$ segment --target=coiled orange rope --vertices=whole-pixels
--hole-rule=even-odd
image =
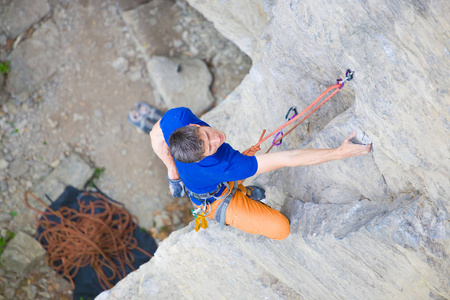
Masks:
[[[98,200],[86,203],[78,199],[79,211],[68,207],[62,207],[56,211],[47,206],[43,201],[30,192],[25,192],[24,197],[27,206],[38,213],[36,217],[38,224],[43,230],[39,237],[39,241],[47,251],[46,263],[62,276],[67,278],[75,289],[73,279],[80,268],[90,265],[96,271],[99,282],[104,290],[114,287],[112,281],[118,276],[119,280],[126,276],[126,265],[133,270],[134,255],[130,252],[135,249],[151,258],[151,254],[138,247],[138,242],[132,235],[137,226],[132,217],[125,209],[114,204],[110,204],[104,195],[100,193],[83,193],[83,197],[88,194],[103,200]],[[27,196],[31,196],[48,210],[44,212],[29,205]],[[57,216],[61,223],[49,220],[48,216]],[[105,268],[110,275],[105,274]],[[38,215],[43,216],[39,221]]]
[[[274,141],[273,144],[278,143],[298,126],[306,120],[307,118],[324,104],[331,99],[334,95],[338,93],[340,89],[344,86],[344,82],[333,85],[325,90],[322,94],[317,97],[315,101],[310,104],[307,108],[287,122],[276,129],[268,135],[264,137],[266,130],[264,129],[259,139],[258,143],[243,152],[244,155],[252,156],[256,154],[256,152],[261,150],[260,145],[272,136],[286,127],[294,123],[303,116],[305,116],[300,120],[288,130],[285,134]],[[272,144],[266,152],[267,153],[273,148]],[[331,92],[331,94],[323,100],[321,99]]]

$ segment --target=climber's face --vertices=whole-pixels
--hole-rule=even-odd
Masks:
[[[200,138],[203,142],[204,151],[203,155],[204,157],[212,155],[217,151],[220,146],[224,143],[226,139],[226,134],[216,129],[206,126],[201,126],[196,124],[192,124],[190,125],[199,127],[198,133]]]

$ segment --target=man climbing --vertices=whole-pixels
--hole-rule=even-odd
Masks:
[[[289,221],[284,215],[261,202],[251,199],[247,194],[246,188],[236,181],[284,167],[293,167],[303,165],[311,165],[365,154],[371,151],[371,145],[358,145],[351,142],[356,133],[351,133],[338,149],[303,149],[277,152],[253,156],[247,156],[232,148],[226,141],[226,134],[215,129],[196,117],[188,108],[181,107],[169,110],[155,125],[150,133],[152,146],[155,152],[167,167],[168,171],[169,186],[174,197],[180,197],[184,195],[183,182],[191,200],[198,210],[202,209],[207,218],[213,219],[252,234],[260,234],[270,238],[278,240],[285,239],[290,233]]]

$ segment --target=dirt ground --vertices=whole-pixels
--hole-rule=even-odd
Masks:
[[[18,186],[10,185],[7,193],[2,196],[2,211],[16,211],[18,216],[12,219],[6,229],[15,231],[33,227],[29,222],[31,213],[17,197],[7,197],[12,193],[19,195],[26,189],[32,188],[53,168],[72,152],[79,153],[94,166],[105,169],[97,183],[104,192],[113,198],[122,202],[130,212],[138,217],[140,226],[150,231],[161,241],[172,231],[191,222],[189,211],[190,205],[187,198],[173,199],[169,194],[165,167],[152,150],[149,137],[127,121],[128,112],[139,102],[146,102],[164,111],[168,109],[161,100],[154,97],[154,91],[145,67],[145,58],[138,50],[130,32],[121,17],[119,5],[113,1],[54,1],[49,1],[53,9],[51,18],[60,30],[61,61],[57,73],[28,100],[24,102],[10,100],[2,106],[1,116],[16,124],[25,120],[25,132],[2,140],[3,146],[13,158],[26,160],[32,166],[27,178],[19,180]],[[42,264],[40,268],[27,275],[14,285],[14,297],[10,298],[12,290],[0,292],[0,299],[69,299],[71,287],[66,281],[57,278],[50,269]],[[226,83],[239,82],[246,74],[250,65],[249,59]],[[10,274],[4,274],[0,272],[0,288],[18,279]],[[118,70],[113,64],[124,57],[128,63],[126,70]],[[213,91],[223,91],[216,80]],[[37,287],[37,294],[29,291],[31,286]],[[181,52],[167,48],[172,53]],[[163,225],[157,224],[158,219]],[[166,24],[160,24],[163,29]]]

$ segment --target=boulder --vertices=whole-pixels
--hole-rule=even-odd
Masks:
[[[156,89],[166,104],[169,109],[174,107],[185,106],[189,107],[195,114],[199,114],[203,112],[211,106],[214,100],[209,88],[212,81],[212,77],[205,63],[199,59],[183,58],[171,58],[155,56],[147,63],[147,69]]]
[[[29,168],[29,165],[25,164],[27,163],[21,160],[14,160],[9,167],[9,170],[10,178],[14,179],[23,175],[28,172]]]
[[[150,57],[154,55],[164,55],[169,52],[171,40],[167,37],[172,37],[176,39],[181,39],[181,34],[174,30],[176,23],[177,17],[181,15],[181,9],[172,1],[158,0],[154,0],[138,6],[134,6],[132,10],[127,8],[133,2],[127,1],[128,5],[121,5],[126,8],[122,15],[125,22],[132,32],[137,46],[145,56]]]
[[[47,194],[52,200],[56,200],[63,192],[66,186],[70,185],[82,190],[85,184],[92,176],[94,172],[93,168],[78,155],[76,154],[71,154],[46,177],[33,191],[36,196],[42,200],[48,203],[46,196]]]
[[[5,7],[0,15],[0,26],[10,38],[15,38],[49,13],[51,8],[47,1],[48,0],[37,0],[33,1],[21,0],[14,0]]]
[[[30,271],[34,269],[44,258],[46,253],[45,249],[33,238],[25,233],[21,232],[18,232],[13,239],[8,242],[0,258],[0,261],[4,269],[9,272],[13,272],[19,274],[25,274]]]
[[[12,94],[25,99],[33,92],[44,83],[57,71],[59,52],[59,30],[51,19],[44,23],[36,30],[31,38],[24,41],[18,45],[16,49],[9,55],[8,59],[10,62],[10,71],[8,75],[6,88]]]
[[[196,10],[183,1],[155,0],[129,9],[124,5],[122,16],[138,49],[143,56],[149,59],[154,56],[183,57],[190,57],[200,59],[207,63],[214,79],[211,90],[217,103],[225,99],[228,94],[239,84],[247,73],[251,65],[251,59],[234,44],[217,31],[213,23],[207,20]],[[137,77],[137,73],[129,72],[132,78]],[[130,1],[130,6],[136,1]]]

